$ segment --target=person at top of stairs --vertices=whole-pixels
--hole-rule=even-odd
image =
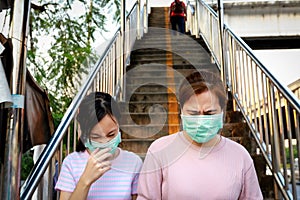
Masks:
[[[211,72],[203,71],[198,71],[189,75],[181,83],[178,96],[181,109],[181,119],[184,130],[177,133],[162,137],[153,142],[148,150],[139,179],[138,188],[138,199],[218,199],[235,200],[240,199],[255,200],[259,200],[263,199],[262,193],[260,189],[253,161],[246,149],[241,145],[221,135],[226,104],[226,93],[220,77]]]
[[[170,8],[170,12],[169,10],[170,16],[170,21],[172,26],[172,30],[177,30],[177,25],[178,27],[178,31],[182,33],[185,33],[185,28],[186,12],[186,8],[185,3],[179,0],[173,0],[175,1],[171,3]]]
[[[60,199],[123,199],[135,199],[137,191],[137,184],[139,172],[142,166],[142,160],[135,154],[117,147],[121,141],[121,134],[119,130],[119,124],[120,112],[117,103],[108,93],[96,92],[86,96],[80,106],[77,118],[79,122],[81,130],[81,134],[76,151],[68,155],[64,160],[58,180],[55,189],[60,191]]]

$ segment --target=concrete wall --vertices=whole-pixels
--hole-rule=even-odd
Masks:
[[[300,1],[276,1],[250,2],[246,2],[242,2],[228,3],[224,2],[224,20],[238,35],[242,37],[247,36],[245,37],[280,36],[300,36]]]
[[[286,1],[278,0],[274,1],[262,0],[256,1],[250,0],[246,1],[232,0],[223,0],[224,5],[224,21],[239,37],[261,37],[266,38],[271,37],[275,38],[277,37],[300,36],[300,0],[292,0]],[[300,49],[267,49],[265,50],[255,50],[254,53],[269,70],[282,84],[287,86],[300,78],[300,66],[298,60],[300,56]],[[217,0],[205,1],[214,7],[217,5]]]

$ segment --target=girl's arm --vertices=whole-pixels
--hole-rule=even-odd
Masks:
[[[60,200],[84,200],[87,198],[90,187],[90,186],[106,172],[110,170],[111,164],[111,162],[107,159],[112,155],[109,153],[110,149],[108,148],[109,149],[104,149],[99,151],[99,149],[98,149],[91,153],[86,165],[85,169],[78,182],[76,186],[74,191],[72,192],[61,191],[60,196]]]

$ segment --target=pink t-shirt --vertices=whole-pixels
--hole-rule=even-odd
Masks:
[[[213,147],[199,147],[190,143],[185,137],[181,131],[179,133],[163,137],[153,142],[149,149],[139,178],[138,189],[138,200],[146,199],[149,200],[167,199],[200,200],[198,199],[211,200],[235,200],[239,199],[256,200],[263,200],[252,158],[243,146],[235,142],[223,137],[219,143]]]
[[[140,170],[142,166],[142,160],[136,154],[120,149],[120,154],[112,161],[112,165],[110,170],[105,173],[100,179],[93,183],[89,191],[87,199],[111,199],[118,200],[131,199],[131,195],[136,193],[138,177]],[[68,155],[64,160],[58,180],[58,181],[54,189],[69,192],[73,192],[85,168],[89,155],[87,151],[83,152],[74,152]]]

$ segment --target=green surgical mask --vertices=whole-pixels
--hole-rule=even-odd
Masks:
[[[92,152],[98,148],[101,150],[101,149],[110,148],[111,148],[110,154],[114,154],[117,148],[117,147],[121,141],[121,133],[119,132],[116,137],[113,138],[113,139],[106,143],[101,143],[91,140],[87,140],[89,141],[85,142],[85,147],[91,151]]]
[[[181,115],[182,122],[183,126],[183,130],[185,130],[187,134],[191,137],[191,139],[198,143],[205,143],[209,141],[213,138],[215,137],[215,136],[223,126],[223,111],[222,113],[213,115]]]

